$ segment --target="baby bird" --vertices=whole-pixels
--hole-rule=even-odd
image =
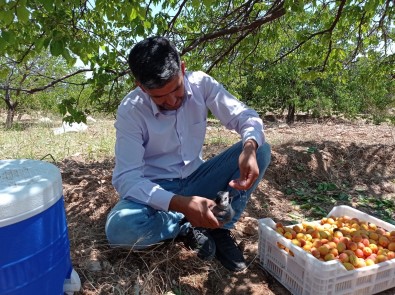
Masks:
[[[230,200],[229,192],[225,191],[219,191],[217,194],[217,198],[216,199],[215,198],[216,206],[212,208],[213,213],[220,222],[225,223],[231,221],[235,213],[231,205]]]

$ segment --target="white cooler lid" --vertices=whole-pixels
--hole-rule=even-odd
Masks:
[[[60,171],[56,166],[50,163],[42,161],[26,159],[16,159],[12,160],[0,160],[0,227],[14,224],[41,213],[54,204],[62,197],[62,181]]]

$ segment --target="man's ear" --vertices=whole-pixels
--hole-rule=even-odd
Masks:
[[[183,61],[181,61],[181,70],[183,75],[185,75],[186,65],[185,67],[185,62]]]

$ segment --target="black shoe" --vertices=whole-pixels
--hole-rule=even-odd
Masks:
[[[198,257],[203,260],[211,260],[214,258],[216,250],[216,245],[208,230],[203,228],[199,228],[189,227],[186,235],[181,238],[184,242],[185,246],[196,252]]]
[[[224,267],[233,272],[244,270],[247,266],[241,250],[238,246],[235,239],[230,230],[221,228],[217,229],[213,229],[210,233],[214,240],[216,245],[216,257],[221,263]]]

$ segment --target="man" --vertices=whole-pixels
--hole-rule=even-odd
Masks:
[[[110,244],[117,246],[127,246],[136,249],[142,249],[161,241],[181,237],[189,248],[195,250],[201,259],[209,260],[216,256],[223,266],[232,271],[239,271],[246,268],[246,262],[230,231],[244,210],[251,193],[257,186],[270,162],[270,146],[264,141],[263,124],[257,113],[247,107],[224,89],[219,83],[203,72],[186,72],[185,67],[175,47],[164,37],[151,37],[136,44],[129,54],[129,65],[138,87],[129,93],[120,104],[115,125],[116,130],[115,167],[113,175],[113,184],[119,194],[121,199],[107,216],[106,233]],[[206,130],[208,110],[228,128],[236,130],[241,136],[241,141],[205,163],[202,159],[202,150]],[[215,216],[212,210],[216,204],[215,199],[219,191],[229,191],[235,215],[230,222],[223,224]]]

